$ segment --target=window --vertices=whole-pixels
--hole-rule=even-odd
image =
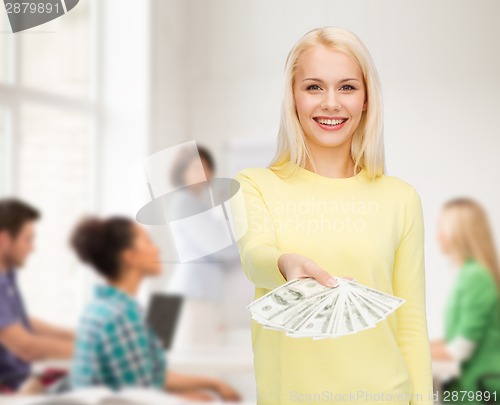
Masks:
[[[5,125],[5,110],[2,108],[0,108],[0,196],[4,195],[8,187],[7,183],[8,159],[7,160],[8,155],[7,151],[8,149],[6,132]]]
[[[74,325],[86,292],[79,281],[85,277],[76,259],[68,246],[69,232],[82,214],[95,210],[95,190],[98,149],[96,140],[99,134],[98,120],[100,109],[97,97],[97,67],[98,49],[96,19],[97,0],[86,0],[62,17],[30,30],[12,34],[6,17],[1,21],[0,50],[0,145],[0,194],[15,195],[31,203],[42,211],[42,219],[37,226],[36,249],[19,275],[25,301],[30,313],[48,320],[69,325]]]

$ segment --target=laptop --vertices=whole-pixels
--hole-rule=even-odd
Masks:
[[[159,293],[155,293],[152,297],[148,310],[146,320],[148,324],[152,329],[160,340],[165,350],[170,350],[172,346],[184,298],[183,295]]]

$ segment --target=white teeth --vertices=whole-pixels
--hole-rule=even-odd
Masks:
[[[327,119],[317,119],[318,122],[322,124],[329,125],[337,125],[345,121],[344,119],[335,120]]]

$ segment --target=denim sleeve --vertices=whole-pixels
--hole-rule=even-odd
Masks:
[[[9,295],[7,284],[6,286],[0,279],[0,330],[12,324],[20,322],[19,318],[15,314],[12,309],[12,299]]]

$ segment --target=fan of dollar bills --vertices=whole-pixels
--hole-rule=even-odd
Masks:
[[[265,328],[285,331],[287,336],[296,337],[311,337],[315,339],[332,338],[355,333],[373,327],[404,303],[404,299],[379,291],[345,278],[336,277],[339,284],[333,288],[324,286],[312,278],[300,278],[289,281],[254,301],[246,307],[251,313],[253,319],[262,324]]]

